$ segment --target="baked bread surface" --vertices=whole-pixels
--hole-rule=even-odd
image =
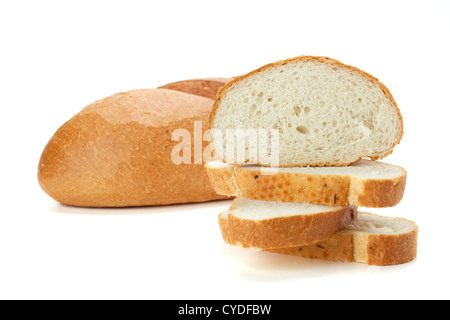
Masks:
[[[40,159],[38,171],[38,180],[43,190],[54,199],[66,205],[89,207],[120,207],[162,205],[180,203],[200,202],[228,198],[217,194],[211,186],[203,164],[196,164],[194,160],[194,121],[200,121],[202,125],[202,136],[208,125],[209,116],[214,100],[201,96],[168,89],[140,89],[115,94],[92,103],[58,129],[45,148]],[[171,159],[172,149],[181,141],[171,141],[172,133],[178,129],[187,129],[192,139],[191,156],[191,164],[174,164]],[[188,92],[196,85],[201,85],[201,92],[217,91],[217,86],[204,87],[204,81],[189,82]],[[202,142],[202,150],[208,143]]]

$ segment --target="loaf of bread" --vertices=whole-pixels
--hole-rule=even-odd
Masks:
[[[252,200],[240,197],[234,200],[229,210],[219,215],[219,224],[223,238],[227,243],[248,248],[267,249],[309,245],[326,239],[345,228],[357,216],[357,208],[353,206],[340,207],[308,204],[304,203]]]
[[[89,207],[123,207],[161,205],[181,203],[200,202],[227,198],[216,193],[210,185],[204,165],[194,160],[194,121],[199,121],[201,128],[200,136],[207,129],[209,116],[214,100],[207,98],[215,95],[218,88],[226,83],[227,79],[201,80],[188,81],[188,88],[178,83],[177,90],[163,89],[147,89],[135,90],[119,93],[92,103],[58,129],[43,151],[39,164],[38,179],[43,190],[54,199],[66,205]],[[192,137],[190,148],[192,160],[188,163],[175,164],[172,160],[172,149],[181,142],[172,140],[172,133],[177,129],[185,129]],[[199,136],[201,150],[208,144]]]
[[[390,154],[403,136],[403,123],[401,114],[397,105],[389,90],[376,78],[365,72],[332,59],[323,57],[302,56],[269,64],[242,76],[237,77],[220,89],[211,114],[211,126],[214,130],[213,138],[216,157],[220,160],[229,164],[243,164],[247,163],[280,167],[307,166],[344,166],[355,162],[363,158],[380,159]],[[252,135],[257,135],[254,141]]]
[[[381,266],[401,264],[414,260],[417,256],[418,234],[418,227],[414,222],[401,218],[386,217],[363,212],[359,212],[357,217],[343,230],[334,235],[327,240],[321,241],[309,246],[299,246],[275,249],[269,251],[277,253],[324,260],[350,262],[358,262],[373,265]]]
[[[290,202],[307,202],[313,204],[336,206],[354,205],[364,207],[392,207],[399,203],[403,197],[406,184],[407,173],[403,168],[377,161],[361,160],[348,166],[336,167],[309,167],[271,168],[248,165],[243,166],[229,165],[219,161],[210,161],[205,165],[212,184],[217,193],[230,196],[240,196],[257,200],[266,200]]]

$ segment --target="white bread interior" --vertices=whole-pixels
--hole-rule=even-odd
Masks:
[[[381,162],[362,159],[362,160],[347,166],[332,167],[334,166],[320,167],[300,167],[278,168],[274,168],[251,165],[242,165],[238,166],[234,165],[230,165],[224,162],[218,160],[210,161],[204,165],[208,168],[230,168],[230,167],[243,169],[244,170],[257,170],[263,173],[271,174],[276,172],[287,173],[295,173],[313,175],[330,175],[351,176],[355,176],[366,179],[390,179],[397,178],[405,174],[406,172],[402,167],[396,166]]]
[[[264,129],[268,130],[275,129],[279,132],[279,167],[300,166],[347,165],[365,157],[380,159],[391,153],[403,134],[402,116],[389,90],[374,77],[358,69],[328,58],[316,57],[299,57],[268,65],[230,82],[219,92],[213,111],[212,127],[218,130],[215,134],[216,158],[231,164],[253,163],[267,165],[249,155],[249,141],[245,134],[238,133],[234,143],[228,140],[225,133],[227,129]],[[238,145],[238,140],[245,144],[247,153],[243,160],[238,158],[237,152],[227,154],[226,147]]]
[[[234,215],[234,216],[242,219],[258,221],[261,220],[273,219],[299,215],[311,215],[320,214],[328,212],[333,212],[338,209],[342,209],[341,207],[337,207],[322,205],[318,205],[306,203],[286,202],[273,201],[253,200],[241,197],[240,197],[233,200],[232,210],[228,212]]]
[[[397,218],[387,217],[371,214],[360,212],[357,218],[352,221],[345,229],[340,232],[345,233],[365,233],[373,235],[396,235],[405,234],[410,232],[416,229],[416,225],[411,221],[401,218]]]

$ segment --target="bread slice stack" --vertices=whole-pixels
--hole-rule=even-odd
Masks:
[[[353,261],[379,266],[400,264],[416,259],[418,228],[414,222],[401,218],[386,217],[358,211],[358,207],[374,208],[393,207],[401,201],[405,190],[407,173],[403,168],[378,161],[392,152],[403,136],[403,120],[399,109],[388,89],[374,77],[356,68],[326,57],[303,56],[269,64],[231,81],[218,92],[211,116],[212,142],[217,160],[205,164],[213,189],[219,194],[236,197],[229,210],[219,215],[219,224],[223,238],[229,244],[284,254],[336,261]],[[259,135],[255,138],[250,135],[255,132]]]

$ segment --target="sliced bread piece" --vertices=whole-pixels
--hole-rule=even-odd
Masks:
[[[211,128],[215,129],[213,133],[213,142],[217,158],[229,164],[250,163],[273,167],[273,162],[249,152],[253,146],[246,135],[249,131],[262,129],[268,131],[276,129],[279,133],[278,167],[305,166],[344,166],[366,157],[373,160],[380,159],[393,152],[394,147],[399,143],[403,134],[403,123],[400,111],[391,93],[378,79],[367,73],[356,68],[327,57],[301,56],[295,58],[271,63],[227,83],[218,93],[211,115]],[[245,151],[233,150],[241,143],[245,146]],[[269,141],[268,148],[276,152],[276,147]],[[258,145],[259,152],[266,147]],[[234,132],[228,136],[227,131]]]
[[[364,207],[389,207],[398,204],[401,200],[405,191],[407,173],[403,168],[376,161],[361,160],[356,163],[343,167],[313,167],[273,168],[245,165],[241,166],[229,165],[219,161],[211,161],[205,165],[212,185],[217,193],[229,196],[240,196],[257,200],[267,200],[289,202],[305,202],[316,204],[335,206],[341,206],[352,205]]]
[[[309,245],[327,239],[346,227],[357,216],[357,208],[353,206],[341,207],[334,207],[301,203],[290,203],[273,201],[251,200],[244,198],[236,198],[232,203],[230,210],[219,214],[219,224],[223,238],[227,243],[248,248],[271,249],[292,246]]]
[[[302,257],[334,261],[357,262],[381,266],[401,264],[414,260],[417,254],[418,232],[418,227],[414,222],[401,218],[386,217],[368,213],[359,212],[357,217],[343,230],[328,239],[309,246],[301,246],[276,249],[268,251],[277,253],[300,256]]]

